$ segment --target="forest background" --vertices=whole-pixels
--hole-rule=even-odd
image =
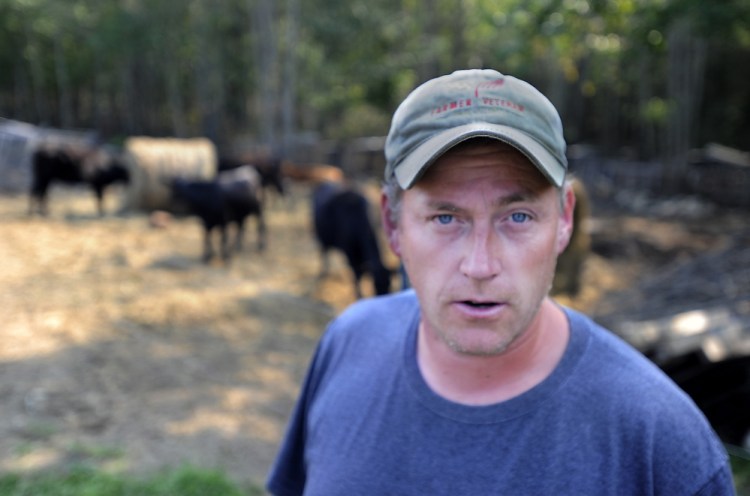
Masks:
[[[94,129],[107,141],[118,141],[130,135],[209,137],[222,147],[244,138],[288,156],[303,142],[386,135],[392,111],[412,88],[429,78],[461,68],[490,67],[528,80],[549,96],[562,115],[569,144],[592,144],[605,153],[665,161],[665,186],[679,178],[689,150],[713,142],[745,150],[750,132],[750,91],[746,70],[750,63],[750,0],[531,0],[352,0],[348,2],[284,0],[0,0],[0,116],[35,124],[70,129]]]

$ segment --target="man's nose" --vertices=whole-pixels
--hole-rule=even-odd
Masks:
[[[493,278],[499,274],[501,269],[501,265],[499,257],[499,241],[496,234],[491,229],[482,228],[478,229],[474,229],[468,239],[465,254],[462,260],[460,269],[464,275],[470,278],[478,280],[484,280]]]

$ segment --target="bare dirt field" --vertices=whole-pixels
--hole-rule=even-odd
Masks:
[[[308,189],[296,184],[289,197],[270,205],[268,251],[254,252],[254,223],[250,221],[247,248],[230,266],[200,263],[202,233],[195,218],[176,218],[166,229],[151,228],[145,214],[108,215],[98,219],[88,190],[52,189],[49,218],[27,217],[25,196],[0,196],[0,324],[4,332],[0,352],[0,471],[44,470],[84,462],[113,470],[142,473],[185,463],[224,470],[237,481],[261,484],[275,452],[313,348],[330,318],[354,300],[344,259],[334,258],[332,277],[318,282],[319,259],[309,226]],[[620,293],[671,267],[731,246],[734,234],[747,229],[744,212],[709,211],[693,218],[610,213],[592,218],[595,252],[586,263],[583,292],[575,298],[560,296],[563,303],[604,316],[622,308],[617,297],[633,306],[634,293]],[[676,298],[660,308],[666,316],[690,305]],[[108,211],[116,211],[116,198],[108,198]]]

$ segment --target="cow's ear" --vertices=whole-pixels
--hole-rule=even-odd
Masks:
[[[388,197],[385,193],[381,193],[381,222],[391,250],[398,256],[401,257],[399,237],[399,232],[396,217],[391,205]]]

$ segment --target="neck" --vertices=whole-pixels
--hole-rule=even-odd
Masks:
[[[537,317],[529,328],[502,354],[487,356],[466,355],[455,352],[439,340],[427,336],[421,324],[418,336],[417,356],[420,370],[426,382],[436,393],[451,401],[468,405],[487,405],[501,402],[522,394],[537,385],[550,375],[560,361],[567,345],[569,336],[569,325],[563,310],[548,298],[542,304]]]

